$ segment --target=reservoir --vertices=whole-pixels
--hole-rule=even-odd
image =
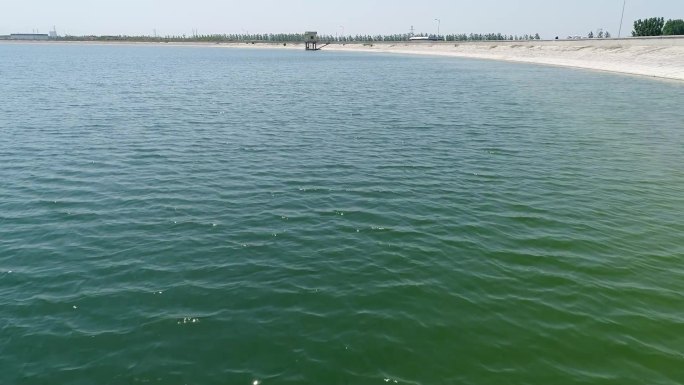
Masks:
[[[684,382],[684,117],[684,83],[581,70],[480,60],[320,51],[126,45],[0,44],[0,351],[2,384],[483,384],[676,384]]]

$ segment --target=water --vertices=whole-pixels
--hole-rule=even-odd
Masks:
[[[682,84],[579,70],[472,60],[342,53],[174,47],[18,45],[0,45],[0,375],[1,384],[327,384],[670,384],[684,383],[684,117]]]

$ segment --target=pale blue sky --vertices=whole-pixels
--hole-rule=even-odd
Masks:
[[[343,1],[307,0],[117,0],[110,1],[92,0],[0,0],[0,34],[39,31],[46,34],[55,24],[58,33],[75,35],[92,34],[147,34],[151,35],[155,29],[159,35],[172,34],[190,34],[196,28],[200,34],[223,33],[241,33],[298,32],[313,30],[334,35],[342,32],[342,25],[346,34],[379,34],[406,33],[413,24],[417,32],[435,33],[437,29],[435,18],[441,19],[441,33],[476,33],[499,32],[506,34],[540,33],[545,38],[581,34],[600,28],[606,29],[617,36],[623,0],[511,0],[507,1],[457,0],[347,0]],[[646,17],[684,18],[684,0],[628,0],[622,36],[630,34],[633,20]]]

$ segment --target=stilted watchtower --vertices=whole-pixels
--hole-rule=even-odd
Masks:
[[[311,50],[315,51],[319,49],[317,46],[318,42],[318,39],[317,32],[313,31],[308,31],[304,33],[305,44],[305,48],[307,51]]]

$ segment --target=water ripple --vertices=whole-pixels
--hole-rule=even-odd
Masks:
[[[684,314],[681,309],[683,280],[684,135],[680,85],[597,73],[505,63],[394,56],[173,47],[0,45],[0,68],[18,68],[0,82],[1,93],[8,96],[0,106],[0,348],[3,361],[0,383],[207,384],[239,383],[515,384],[682,384]]]

